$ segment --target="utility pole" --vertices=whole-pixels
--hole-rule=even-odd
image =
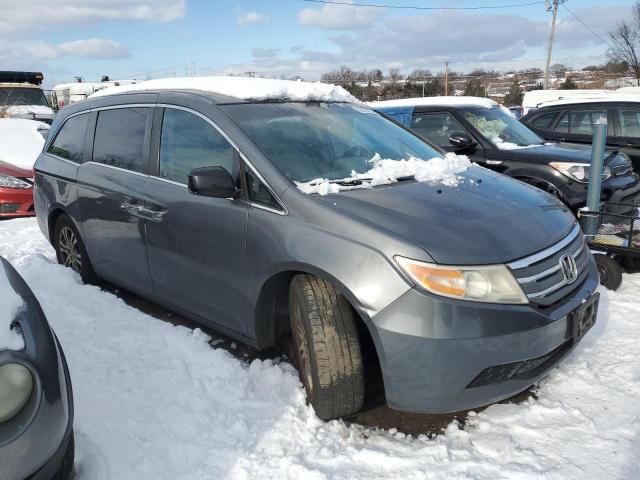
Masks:
[[[559,5],[565,3],[567,0],[545,0],[546,10],[548,11],[552,11],[552,22],[550,35],[549,40],[545,71],[544,86],[545,90],[549,88],[550,65],[556,25],[557,13]]]
[[[448,65],[452,62],[445,62],[445,73],[444,77],[445,89],[445,96],[448,96]]]

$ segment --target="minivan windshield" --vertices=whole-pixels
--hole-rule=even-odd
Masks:
[[[492,108],[476,108],[463,110],[463,116],[470,123],[489,141],[499,148],[508,145],[515,145],[521,147],[533,145],[539,145],[543,143],[543,139],[530,130],[524,125],[518,121],[509,113],[499,106]]]
[[[335,180],[347,178],[352,172],[361,173],[369,171],[372,167],[371,159],[377,154],[383,159],[400,160],[413,157],[427,160],[437,157],[443,157],[441,153],[403,128],[366,107],[347,103],[281,102],[277,103],[253,103],[222,105],[222,107],[280,171],[290,179],[299,182],[306,182],[320,178]]]
[[[47,100],[42,90],[35,88],[10,87],[8,88],[0,88],[0,106],[4,107],[11,106],[18,106],[35,105],[48,106]]]

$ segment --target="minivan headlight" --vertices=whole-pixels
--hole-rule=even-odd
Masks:
[[[33,378],[30,370],[21,364],[11,363],[0,365],[0,424],[9,420],[19,413],[29,400],[33,389]]]
[[[15,177],[3,174],[0,174],[0,187],[7,188],[23,189],[30,188],[31,184]]]
[[[422,262],[402,257],[396,255],[395,259],[402,269],[421,287],[434,294],[457,299],[492,303],[515,304],[525,304],[529,301],[510,271],[505,265],[479,266],[445,266]]]
[[[551,162],[550,166],[565,175],[576,181],[583,183],[589,182],[590,164],[557,162]],[[602,180],[606,180],[611,177],[611,169],[607,166],[603,170]]]

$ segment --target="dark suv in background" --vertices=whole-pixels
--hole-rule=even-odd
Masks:
[[[474,161],[486,167],[533,185],[552,194],[576,211],[585,205],[590,167],[591,154],[588,146],[567,145],[562,143],[547,143],[535,133],[514,118],[507,109],[488,99],[472,97],[428,97],[377,102],[370,104],[373,108],[399,122],[430,143],[446,151],[464,154]],[[624,153],[608,152],[602,187],[602,200],[632,203],[636,198],[640,198],[640,182],[633,172],[629,158]]]
[[[35,206],[40,228],[56,249],[59,262],[76,270],[86,282],[101,277],[261,349],[291,337],[301,381],[317,414],[324,420],[349,415],[362,408],[366,380],[381,371],[387,401],[392,408],[427,413],[458,411],[505,399],[535,383],[571,350],[596,319],[598,274],[580,229],[567,207],[544,192],[456,158],[443,159],[441,152],[331,85],[247,78],[216,77],[209,79],[165,79],[100,93],[104,95],[63,108],[56,118],[43,152],[36,163]],[[457,161],[461,166],[444,186],[434,175]],[[318,184],[326,186],[325,194],[304,193]],[[382,168],[390,178],[381,184]],[[414,175],[405,169],[419,166]]]
[[[624,153],[630,157],[636,173],[640,173],[640,97],[627,97],[613,95],[607,98],[581,99],[567,99],[543,103],[522,117],[521,121],[540,136],[548,140],[577,145],[588,145],[592,143],[593,130],[592,126],[598,119],[603,118],[608,119],[608,128],[607,147]]]

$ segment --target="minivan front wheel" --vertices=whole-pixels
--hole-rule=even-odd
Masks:
[[[94,284],[98,281],[90,262],[85,247],[79,234],[75,226],[69,217],[65,213],[56,220],[54,235],[54,246],[58,263],[79,273],[84,283]]]
[[[294,277],[290,285],[290,318],[295,360],[301,380],[307,393],[308,402],[313,406],[317,415],[325,421],[353,414],[361,409],[364,399],[364,371],[357,327],[351,307],[345,298],[329,283],[312,275],[302,274]]]

